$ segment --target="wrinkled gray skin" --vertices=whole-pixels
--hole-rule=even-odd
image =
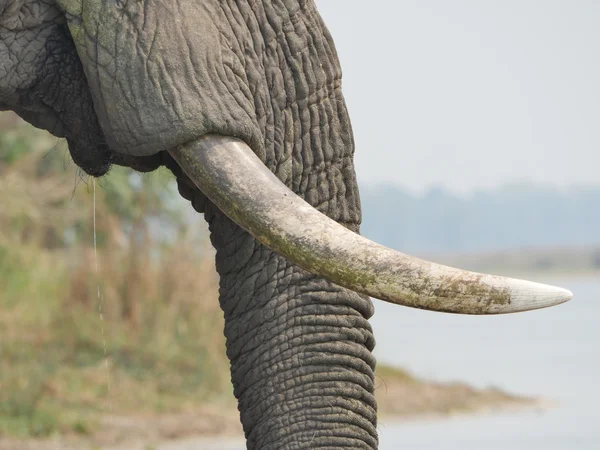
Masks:
[[[212,132],[242,138],[285,184],[319,210],[357,232],[362,217],[353,163],[354,141],[341,89],[341,73],[334,44],[311,0],[171,0],[0,0],[0,109],[13,110],[30,123],[67,139],[74,162],[92,176],[102,176],[115,163],[146,172],[165,164],[176,175],[180,192],[209,221],[220,281],[220,303],[223,310],[231,375],[249,449],[377,448],[374,384],[373,333],[367,320],[374,311],[369,299],[305,272],[262,245],[226,217],[195,188],[165,150]]]

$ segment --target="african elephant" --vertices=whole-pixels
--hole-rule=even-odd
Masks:
[[[334,44],[312,0],[0,0],[0,110],[13,110],[28,122],[66,139],[74,162],[91,176],[103,176],[114,163],[147,172],[165,164],[175,175],[180,192],[209,223],[220,281],[220,302],[225,318],[225,333],[232,380],[248,448],[378,448],[374,391],[374,336],[368,320],[374,312],[369,296],[412,307],[469,314],[506,313],[555,305],[571,298],[569,291],[534,283],[466,272],[430,263],[387,249],[360,236],[361,209],[353,162],[354,144],[351,126],[341,89],[341,72]]]

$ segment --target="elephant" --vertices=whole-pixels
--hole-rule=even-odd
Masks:
[[[429,262],[387,248],[360,236],[361,206],[353,159],[355,147],[350,119],[342,93],[341,68],[332,38],[312,0],[0,0],[0,110],[11,110],[36,127],[66,139],[73,161],[90,176],[101,177],[117,164],[146,173],[164,165],[174,173],[180,194],[208,221],[220,281],[219,300],[225,319],[226,352],[230,362],[231,378],[248,449],[378,448],[377,409],[374,394],[374,334],[368,320],[375,311],[370,296],[405,306],[463,314],[490,314],[516,312],[559,304],[572,298],[570,291],[531,282],[463,271]]]

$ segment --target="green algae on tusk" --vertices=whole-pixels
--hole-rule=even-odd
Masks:
[[[544,308],[564,303],[572,298],[572,293],[565,289],[527,281],[465,271],[422,260],[385,247],[353,232],[318,211],[289,189],[264,165],[247,144],[234,138],[215,135],[207,135],[169,151],[193,182],[223,212],[262,243],[302,268],[349,289],[396,304],[429,310],[465,314],[502,314]]]

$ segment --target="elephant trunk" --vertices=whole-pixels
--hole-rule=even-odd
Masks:
[[[212,243],[217,250],[216,265],[220,278],[220,301],[224,314],[228,356],[231,362],[231,376],[249,449],[322,448],[345,448],[368,449],[377,448],[376,419],[376,405],[374,395],[374,373],[375,361],[371,353],[374,346],[373,333],[367,320],[374,311],[369,299],[302,270],[260,243],[234,223],[211,203],[206,206],[206,217],[210,225]]]

